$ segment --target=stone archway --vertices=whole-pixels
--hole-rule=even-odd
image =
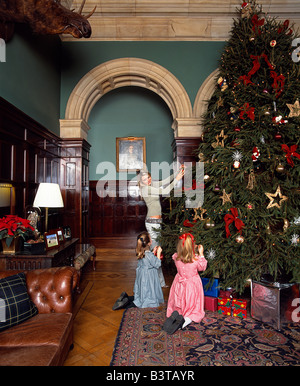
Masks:
[[[201,133],[202,131],[201,118],[206,111],[207,109],[207,102],[209,101],[213,94],[217,83],[217,78],[219,74],[219,69],[216,69],[208,76],[199,89],[195,99],[193,110],[193,115],[194,117],[198,117],[200,119]]]
[[[121,58],[106,62],[96,67],[87,73],[78,83],[73,90],[68,101],[65,114],[65,119],[60,120],[60,136],[63,138],[82,138],[87,139],[89,127],[88,120],[91,110],[99,99],[108,92],[119,87],[132,86],[137,86],[146,88],[158,94],[167,104],[171,112],[173,120],[174,137],[191,137],[200,136],[199,119],[194,117],[190,100],[185,89],[176,77],[165,68],[151,61],[137,58]]]

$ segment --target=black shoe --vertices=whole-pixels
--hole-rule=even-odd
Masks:
[[[173,334],[180,328],[181,328],[184,323],[184,319],[182,315],[179,315],[177,311],[174,311],[170,317],[166,320],[163,326],[164,331],[166,331],[169,335]]]
[[[115,303],[112,308],[112,310],[116,310],[124,307],[124,304],[127,304],[128,300],[128,294],[126,292],[122,292],[120,296]],[[126,299],[125,303],[124,300],[124,299]]]

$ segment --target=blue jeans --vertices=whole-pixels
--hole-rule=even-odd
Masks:
[[[148,223],[146,218],[145,224],[147,231],[148,232],[150,236],[152,241],[151,246],[151,250],[153,250],[155,246],[158,246],[158,240],[157,242],[158,235],[158,231],[159,231],[161,226],[160,223]],[[158,269],[158,274],[160,281],[161,286],[163,287],[166,285],[164,277],[161,266]]]

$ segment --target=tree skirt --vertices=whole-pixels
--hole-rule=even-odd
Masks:
[[[125,310],[116,340],[110,366],[227,366],[231,365],[240,366],[277,366],[300,365],[300,323],[285,325],[282,330],[278,331],[267,325],[250,318],[244,319],[233,317],[225,317],[215,312],[206,311],[206,317],[199,323],[192,323],[183,330],[178,330],[174,335],[169,335],[161,328],[166,317],[166,304],[156,308],[150,308],[144,309],[132,308]]]

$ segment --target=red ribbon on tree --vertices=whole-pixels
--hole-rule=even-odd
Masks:
[[[244,118],[244,114],[246,114],[253,122],[255,118],[254,111],[255,110],[254,108],[249,106],[249,103],[245,103],[240,109],[240,113],[239,117],[242,119],[246,119]]]
[[[281,34],[282,32],[286,32],[289,26],[289,20],[285,20],[283,24],[284,25],[281,25],[278,29],[278,34]],[[290,31],[286,34],[290,35],[294,32],[293,31],[290,27],[289,30]]]
[[[253,25],[252,29],[255,33],[257,32],[260,36],[261,32],[260,30],[259,27],[263,25],[265,20],[264,19],[260,19],[259,21],[258,16],[256,13],[252,18],[251,21]]]
[[[273,90],[274,88],[276,95],[276,99],[283,91],[284,86],[285,82],[285,78],[283,74],[279,75],[274,71],[271,71],[271,76],[274,80],[273,85],[272,83]]]
[[[231,214],[229,213],[224,216],[225,226],[226,234],[226,238],[228,238],[231,234],[229,229],[229,225],[234,222],[235,225],[240,234],[242,233],[242,230],[245,225],[242,220],[238,218],[238,212],[237,208],[230,208]]]
[[[289,165],[294,166],[294,163],[291,157],[291,156],[298,157],[296,158],[300,159],[300,154],[296,153],[297,145],[293,145],[289,148],[286,144],[282,144],[281,147],[282,149],[286,154],[287,161]]]
[[[187,218],[185,221],[184,219],[183,225],[187,227],[192,227],[196,224],[196,220],[195,222],[194,220],[192,224]]]
[[[274,71],[274,67],[270,62],[267,56],[264,52],[263,54],[255,56],[256,55],[250,55],[250,57],[253,61],[253,66],[251,70],[249,71],[247,75],[240,76],[239,79],[243,81],[244,85],[246,85],[250,84],[254,85],[254,84],[251,80],[252,75],[253,75],[258,71],[261,66],[260,59],[264,59],[264,60],[271,71],[269,75],[273,78],[273,82],[272,86],[275,91],[276,95],[276,98],[280,96],[283,91],[285,83],[285,78],[283,74],[279,75]]]

